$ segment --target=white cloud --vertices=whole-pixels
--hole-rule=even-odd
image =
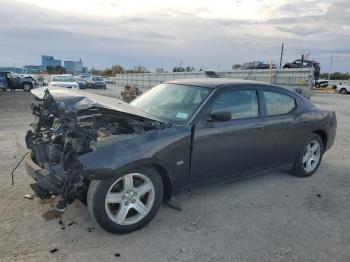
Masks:
[[[178,64],[181,58],[187,64],[197,67],[204,66],[209,69],[215,69],[219,63],[221,68],[230,68],[232,64],[255,60],[278,60],[281,41],[285,42],[285,61],[296,59],[305,51],[309,51],[315,58],[320,60],[323,67],[327,69],[330,54],[342,55],[350,52],[349,19],[349,6],[346,0],[337,2],[330,0],[316,1],[312,0],[280,1],[267,0],[223,1],[129,1],[75,0],[47,1],[41,0],[29,1],[10,1],[0,0],[2,11],[0,18],[0,40],[3,47],[9,50],[2,58],[2,65],[39,63],[41,53],[51,54],[63,59],[82,59],[90,66],[109,66],[115,62],[130,66],[141,63],[152,69],[159,66],[170,68]],[[350,63],[338,63],[338,70],[349,71]]]

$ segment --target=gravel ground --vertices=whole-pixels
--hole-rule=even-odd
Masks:
[[[41,202],[38,198],[26,199],[22,195],[33,194],[29,186],[32,181],[21,164],[15,174],[15,186],[11,186],[10,172],[26,151],[24,143],[24,135],[32,120],[29,107],[33,100],[31,94],[20,92],[0,93],[0,261],[177,261],[345,261],[350,261],[350,146],[350,96],[343,96],[332,94],[315,94],[312,99],[316,104],[335,108],[338,119],[338,130],[335,145],[325,155],[319,170],[315,175],[309,178],[299,178],[280,172],[220,186],[211,187],[185,196],[183,204],[184,211],[177,211],[164,204],[155,218],[148,226],[139,231],[126,235],[113,235],[105,232],[97,227],[90,218],[86,207],[78,201],[69,206],[63,217],[66,229],[61,229],[57,219],[50,215],[56,204],[56,199]],[[113,96],[118,90],[110,86],[105,90],[92,91]]]

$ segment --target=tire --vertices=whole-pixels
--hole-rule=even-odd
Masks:
[[[303,144],[295,162],[293,169],[291,170],[294,175],[301,177],[307,177],[312,175],[316,172],[319,167],[320,163],[321,163],[324,150],[323,142],[319,135],[318,135],[314,133],[307,138]],[[317,143],[319,147],[319,150],[318,154],[315,150],[315,154],[311,154],[308,150],[311,144],[311,148],[315,146]],[[318,159],[317,164],[315,159],[316,155],[318,155]],[[309,155],[306,155],[308,151]]]
[[[343,89],[340,89],[339,93],[342,94],[347,94],[347,90],[345,88],[341,88]]]
[[[143,166],[138,168],[130,170],[107,180],[93,180],[90,184],[87,197],[87,201],[89,212],[94,221],[102,228],[108,232],[120,234],[130,233],[143,227],[151,221],[158,211],[163,199],[164,192],[162,179],[156,170],[149,166]],[[144,183],[139,186],[135,186],[136,182],[141,183],[142,179]],[[126,184],[131,185],[129,181],[133,181],[132,186],[129,188]],[[141,191],[146,192],[147,188],[149,188],[146,194]],[[136,211],[141,210],[142,212]]]
[[[24,83],[22,86],[23,91],[26,92],[30,92],[33,87],[32,84],[28,83]]]

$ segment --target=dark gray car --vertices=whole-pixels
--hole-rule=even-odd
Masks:
[[[97,89],[106,89],[106,84],[103,78],[102,77],[94,76],[95,77],[90,77],[92,78],[87,81],[87,86],[88,88]]]
[[[59,210],[77,199],[87,203],[91,215],[102,228],[113,233],[127,233],[143,227],[155,216],[163,200],[171,200],[181,194],[203,186],[225,181],[230,181],[276,170],[288,170],[301,177],[309,176],[315,173],[321,163],[322,155],[333,145],[337,125],[335,112],[318,109],[308,100],[296,93],[281,87],[257,82],[228,79],[193,80],[173,81],[156,86],[129,104],[112,98],[63,89],[44,91],[44,89],[32,90],[33,94],[44,101],[40,104],[33,106],[33,113],[38,117],[33,130],[27,132],[26,141],[31,153],[26,159],[26,169],[36,182],[32,187],[38,194],[47,196],[53,193],[60,195]]]

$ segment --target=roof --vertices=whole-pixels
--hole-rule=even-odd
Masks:
[[[262,85],[269,85],[266,83],[256,81],[227,78],[197,78],[195,79],[190,79],[172,80],[165,82],[168,83],[177,84],[188,85],[205,87],[210,88],[215,88],[222,85],[243,85],[247,84]]]

